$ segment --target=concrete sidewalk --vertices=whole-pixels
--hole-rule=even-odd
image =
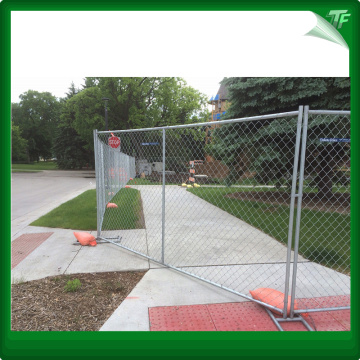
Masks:
[[[249,291],[261,287],[269,287],[283,291],[286,265],[286,247],[266,234],[178,186],[166,186],[165,199],[166,216],[165,221],[165,247],[164,256],[165,262],[198,276],[202,277],[249,296]],[[155,268],[160,265],[150,262],[150,270],[136,287],[104,325],[100,330],[107,331],[138,330],[144,331],[149,330],[149,321],[148,308],[160,306],[238,302],[248,301],[242,297],[170,269]],[[123,233],[126,245],[144,253],[153,258],[161,260],[161,186],[131,186],[141,191],[146,227],[141,246],[128,234]],[[302,297],[346,295],[349,284],[349,277],[309,261],[299,256],[299,272],[309,274],[305,282],[298,282],[297,293]],[[321,287],[308,286],[312,284],[322,283]]]
[[[74,245],[75,238],[72,230],[34,227],[27,225],[32,221],[65,201],[95,184],[87,184],[83,182],[79,190],[66,192],[53,199],[48,199],[39,206],[16,218],[12,222],[14,229],[13,241],[24,234],[53,233],[20,262],[12,271],[12,282],[33,280],[55,275],[109,271],[148,270],[143,278],[119,307],[103,326],[101,331],[150,331],[148,308],[158,306],[242,302],[246,300],[229,292],[163,266],[112,244],[100,244],[95,247],[85,247]],[[220,283],[224,273],[231,279],[237,273],[234,288],[247,294],[249,289],[255,289],[265,282],[268,287],[282,287],[276,281],[284,278],[284,259],[286,248],[267,235],[179,187],[169,186],[167,190],[166,203],[166,244],[165,261],[195,274],[203,274]],[[124,244],[140,249],[149,256],[158,259],[161,254],[161,201],[159,197],[159,186],[138,186],[142,196],[146,229],[120,231]],[[209,241],[210,246],[206,254],[200,246],[194,246],[194,240],[201,236]],[[318,269],[319,265],[300,259],[309,272]],[[305,283],[299,285],[299,292],[310,297]],[[339,294],[345,291],[349,278],[343,275],[344,289],[338,289]],[[237,254],[238,263],[229,264],[229,257]],[[238,241],[241,234],[242,249],[233,246],[234,242]],[[330,269],[321,269],[322,276],[326,276]],[[333,285],[329,283],[326,292],[331,293]],[[269,259],[267,264],[262,263],[264,258]],[[251,251],[257,256],[249,257]],[[234,228],[243,229],[235,233]],[[219,253],[220,247],[224,253]]]
[[[39,234],[50,234],[50,236],[17,264],[12,271],[12,282],[37,280],[48,276],[91,272],[139,270],[148,270],[147,274],[114,314],[104,325],[103,330],[118,330],[149,331],[148,306],[183,304],[193,304],[211,302],[226,302],[243,301],[238,296],[172,270],[111,244],[100,244],[95,247],[88,247],[73,245],[76,240],[73,234],[77,229],[62,229],[28,226],[31,222],[58,206],[85,191],[95,187],[94,179],[83,178],[83,172],[46,172],[29,174],[21,173],[13,174],[12,189],[12,242],[27,234],[35,237]],[[148,215],[147,226],[154,231],[158,223],[156,219],[151,220],[149,213],[152,208],[148,206],[145,211]],[[132,230],[134,237],[142,238],[144,230]],[[142,195],[151,201],[153,193],[147,192],[145,187]],[[96,236],[95,232],[90,233]]]

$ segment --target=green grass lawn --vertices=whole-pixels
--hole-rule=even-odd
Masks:
[[[97,230],[96,190],[88,190],[77,197],[61,205],[35,221],[29,225],[38,226],[60,228],[83,230]],[[118,205],[118,209],[106,209],[103,224],[103,230],[126,229],[135,229],[141,227],[141,213],[142,209],[140,193],[139,190],[124,188],[117,193],[111,201]]]
[[[39,161],[41,162],[37,162],[28,164],[12,164],[12,172],[36,172],[46,170],[56,170],[57,166],[56,162],[52,161]]]
[[[225,180],[215,179],[212,183],[210,182],[204,185],[204,187],[211,186],[225,186],[227,189],[227,191],[239,191],[239,187],[244,186],[241,191],[270,191],[279,192],[277,191],[290,192],[291,190],[291,185],[287,187],[284,186],[279,188],[273,187],[262,186],[262,184],[251,179],[247,179],[235,183],[230,187],[227,186]],[[151,181],[147,179],[136,178],[129,181],[127,185],[162,185],[162,182],[157,182]],[[350,193],[350,186],[340,186],[333,183],[332,191],[335,193]],[[315,187],[311,187],[305,180],[303,191],[304,193],[317,192],[319,190]],[[166,182],[165,185],[181,185],[181,182],[176,183],[172,183]]]
[[[129,180],[127,184],[128,185],[157,185],[158,183],[150,181],[151,180],[139,178],[134,178],[133,180]]]
[[[112,198],[111,202],[116,204],[119,208],[110,208],[106,209],[102,226],[102,230],[132,229],[145,228],[142,219],[142,205],[140,192],[138,190],[129,188],[123,188]]]
[[[350,214],[341,214],[334,212],[324,212],[306,209],[302,209],[299,253],[308,259],[343,272],[348,272],[350,268]],[[223,196],[233,192],[238,192],[240,188],[195,188],[193,189],[188,189],[191,193],[224,210],[251,225],[259,229],[281,242],[287,244],[288,236],[289,214],[289,206],[283,205],[267,204],[259,202],[227,198]]]
[[[132,180],[129,180],[127,184],[128,185],[162,185],[162,182],[157,181],[151,181],[147,179],[136,178]],[[165,185],[181,185],[181,184],[180,180],[179,182],[165,182]]]

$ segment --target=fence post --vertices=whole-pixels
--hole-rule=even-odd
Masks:
[[[162,130],[163,138],[163,146],[162,163],[163,161],[162,168],[162,217],[162,263],[164,263],[164,257],[165,237],[165,155],[166,140],[165,135],[165,129]]]
[[[295,293],[296,287],[297,265],[298,261],[299,239],[300,229],[301,213],[301,209],[303,192],[303,188],[304,172],[306,151],[307,137],[308,116],[309,112],[309,106],[307,105],[304,109],[304,117],[303,128],[302,141],[300,163],[299,186],[298,193],[297,197],[298,197],[297,209],[296,220],[295,237],[294,252],[293,275],[292,279],[291,300],[290,313],[290,317],[293,318],[294,314]]]
[[[97,210],[97,238],[101,237],[100,236],[100,213],[99,209],[100,203],[99,199],[100,191],[100,186],[98,172],[99,165],[99,161],[98,156],[99,156],[98,145],[98,138],[97,129],[93,130],[94,141],[95,165],[95,174],[96,190]]]
[[[300,142],[301,129],[303,118],[303,106],[299,106],[299,109],[297,125],[297,130],[295,148],[294,160],[292,180],[291,200],[290,205],[289,225],[288,230],[287,256],[286,264],[285,287],[284,305],[283,314],[283,318],[287,317],[288,296],[289,290],[290,270],[291,256],[291,252],[293,232],[293,228],[294,208],[296,193],[297,173],[299,156]]]

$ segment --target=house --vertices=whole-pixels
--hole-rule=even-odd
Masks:
[[[221,119],[221,118],[226,112],[228,108],[230,103],[228,101],[227,87],[223,84],[221,84],[219,89],[216,95],[210,99],[208,103],[212,105],[212,110],[210,120],[211,121],[215,122]],[[211,143],[211,135],[212,131],[216,128],[216,124],[213,125],[206,128],[206,134],[205,143],[207,144]],[[210,162],[214,160],[210,156],[206,155],[206,161]]]
[[[223,84],[221,84],[219,89],[216,95],[209,100],[209,104],[213,105],[212,106],[212,110],[211,121],[215,121],[220,120],[221,116],[225,114],[227,109],[229,106],[228,100],[227,87]]]
[[[205,144],[210,144],[212,139],[211,134],[214,129],[219,125],[216,124],[226,112],[229,106],[227,90],[226,86],[223,84],[221,84],[218,91],[216,95],[211,98],[208,103],[212,105],[212,110],[210,120],[215,125],[207,126],[206,131]],[[229,171],[228,167],[220,161],[215,159],[209,155],[205,153],[205,161],[202,163],[195,166],[197,174],[201,174],[205,175],[209,178],[223,179],[228,175]]]

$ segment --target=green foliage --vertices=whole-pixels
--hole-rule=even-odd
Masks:
[[[79,92],[79,89],[75,88],[75,85],[73,81],[68,89],[69,90],[66,94],[66,99],[69,99],[74,96]]]
[[[55,140],[53,150],[54,155],[57,159],[59,169],[78,169],[88,165],[93,167],[94,161],[93,151],[87,146],[87,142],[81,137],[75,127],[75,119],[76,121],[73,100],[79,92],[72,83],[67,94],[66,99],[63,99],[63,103],[62,112],[60,117],[60,121],[55,133]]]
[[[74,292],[78,291],[81,287],[81,283],[79,279],[75,278],[77,279],[71,280],[69,280],[65,286],[64,289],[65,292]]]
[[[200,128],[187,128],[183,129],[178,129],[171,131],[167,131],[166,136],[166,170],[169,170],[179,172],[188,172],[188,164],[187,160],[200,159],[204,157],[204,151],[203,149],[204,145],[205,132]]]
[[[61,117],[62,124],[70,126],[74,129],[84,142],[86,149],[93,149],[93,129],[102,129],[104,122],[104,104],[102,100],[102,95],[100,89],[96,87],[92,87],[83,90],[74,96],[67,100]],[[60,131],[63,128],[59,127]]]
[[[92,166],[94,162],[93,145],[93,129],[105,130],[104,109],[103,97],[109,98],[108,105],[108,117],[109,129],[124,129],[163,126],[207,121],[208,115],[206,97],[198,91],[188,86],[183,79],[172,77],[109,77],[105,78],[95,77],[84,78],[85,84],[82,89],[77,89],[72,82],[65,97],[59,101],[48,92],[40,93],[36,91],[30,90],[20,96],[20,104],[12,104],[12,118],[15,126],[19,126],[22,136],[26,140],[30,161],[36,161],[41,157],[47,159],[54,156],[58,159],[58,166],[62,169],[76,169],[88,164]],[[194,132],[186,137],[192,144],[192,149],[202,148],[203,140]],[[141,156],[140,137],[129,139],[128,143],[135,149],[137,155]],[[15,152],[15,156],[22,157],[22,155]]]
[[[28,148],[30,161],[38,161],[40,157],[47,159],[52,157],[52,149],[54,133],[59,119],[61,104],[50,92],[39,92],[30,90],[20,95],[20,104],[12,104],[12,120],[15,125],[20,127],[22,133],[22,137],[26,139],[28,143]]]
[[[161,78],[159,77],[146,77],[142,78],[130,77],[122,78],[91,78],[92,86],[100,89],[102,95],[110,99],[108,104],[109,112],[109,128],[116,129],[121,129],[153,127],[189,123],[195,120],[206,121],[208,114],[206,110],[206,97],[194,89],[186,85],[186,82],[180,78],[170,77]]]
[[[26,162],[28,161],[27,150],[28,143],[26,139],[24,139],[21,135],[20,127],[13,124],[13,121],[11,126],[12,130],[11,151],[12,161],[22,162]]]
[[[350,78],[336,78],[294,77],[272,78],[274,77],[260,78],[226,78],[222,81],[227,85],[229,100],[231,104],[226,114],[226,118],[252,116],[291,111],[295,110],[301,105],[308,105],[313,109],[324,109],[349,110],[350,106]]]
[[[88,166],[93,167],[94,165],[94,159],[93,152],[85,149],[86,142],[79,135],[74,128],[65,125],[61,125],[56,131],[55,136],[55,143],[53,148],[54,156],[56,157],[59,170],[60,169],[80,169],[88,165]]]
[[[147,77],[143,78],[127,77],[113,78],[86,78],[84,88],[80,91],[72,86],[69,90],[68,96],[64,104],[59,127],[56,137],[56,143],[54,151],[59,161],[59,168],[75,168],[87,163],[93,163],[93,129],[104,130],[105,123],[104,118],[104,104],[103,97],[109,98],[108,105],[108,117],[109,129],[122,129],[151,127],[207,121],[208,113],[206,106],[206,97],[187,85],[181,78],[167,78]],[[137,136],[130,136],[122,138],[122,149],[128,153],[142,157],[142,151],[141,142],[146,142],[146,134],[137,134]],[[194,143],[197,147],[201,142],[194,139]]]
[[[206,152],[216,159],[224,162],[230,169],[230,174],[227,180],[228,184],[234,183],[245,171],[251,171],[256,173],[256,179],[261,183],[267,184],[271,182],[286,183],[292,170],[297,122],[297,117],[292,118],[281,118],[272,120],[245,122],[229,126],[222,126],[212,131],[212,143],[206,147]],[[297,110],[300,105],[309,105],[313,109],[350,109],[350,78],[225,78],[222,83],[227,84],[230,106],[226,113],[226,118],[236,118],[285,112]],[[345,138],[349,137],[349,127],[347,119],[342,119],[332,116],[318,116],[309,123],[308,147],[307,156],[314,157],[313,164],[318,161],[317,171],[321,173],[321,160],[329,153],[333,163],[335,158],[341,158],[343,151],[340,146],[332,144],[330,149],[327,144],[319,143],[319,137],[334,137]],[[248,158],[247,164],[239,168],[238,163],[244,156]],[[323,156],[316,156],[320,154],[323,148]],[[307,161],[308,166],[312,161]]]

